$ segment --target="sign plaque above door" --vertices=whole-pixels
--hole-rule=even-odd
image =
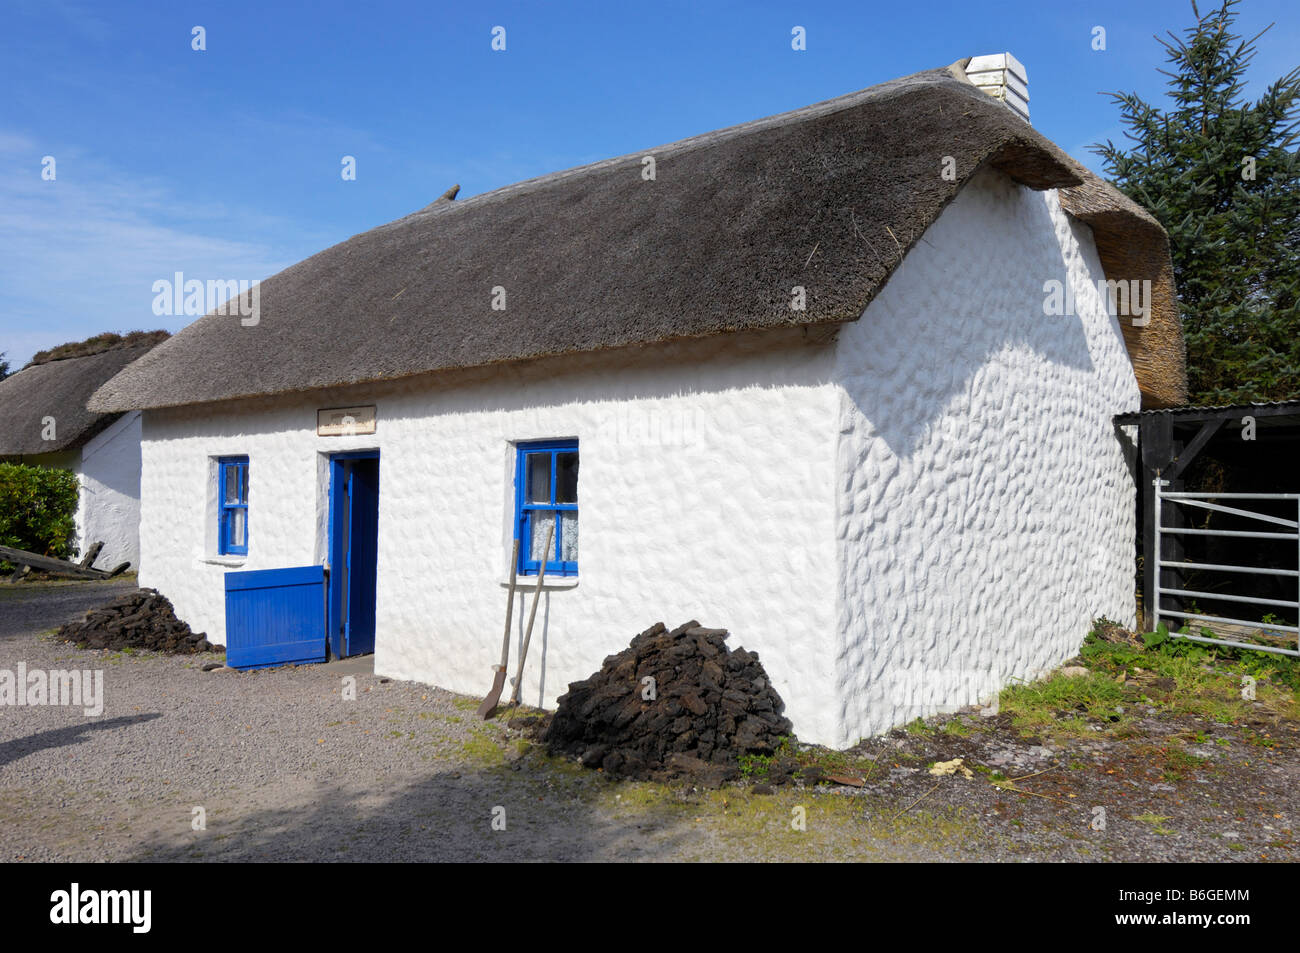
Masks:
[[[318,409],[317,436],[338,436],[372,434],[376,433],[376,405],[325,409]]]

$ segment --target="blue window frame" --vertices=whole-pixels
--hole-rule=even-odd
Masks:
[[[578,567],[578,441],[574,439],[518,444],[515,483],[516,509],[515,536],[520,542],[518,572],[523,575],[537,575],[545,554],[547,575],[576,576]],[[550,550],[544,554],[539,551],[545,546],[548,528],[555,527]]]
[[[247,456],[223,457],[218,459],[218,502],[219,506],[218,551],[220,555],[246,555],[248,551],[248,482],[249,460]]]

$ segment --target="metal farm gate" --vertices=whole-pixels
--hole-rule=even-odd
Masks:
[[[1269,633],[1290,633],[1292,645],[1266,644],[1192,634],[1170,633],[1175,637],[1201,642],[1300,657],[1300,626],[1178,611],[1162,607],[1162,596],[1172,596],[1181,599],[1204,599],[1294,610],[1300,614],[1300,494],[1270,493],[1214,493],[1170,492],[1165,490],[1168,481],[1158,479],[1153,481],[1155,545],[1152,549],[1155,586],[1151,602],[1155,625],[1159,626],[1162,616],[1171,616],[1177,619],[1247,627]],[[1163,559],[1167,539],[1178,543],[1181,536],[1212,536],[1291,542],[1295,568],[1273,568]],[[1192,590],[1164,586],[1161,581],[1165,570],[1176,570],[1180,576],[1185,570],[1295,578],[1295,599],[1281,600],[1241,594]],[[1177,506],[1224,514],[1252,521],[1250,530],[1198,528],[1186,525],[1166,526],[1165,515]],[[1247,501],[1287,501],[1296,518],[1290,519],[1242,508]],[[1223,505],[1222,500],[1243,502],[1239,505]]]

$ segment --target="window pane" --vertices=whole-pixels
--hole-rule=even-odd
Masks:
[[[228,544],[232,547],[243,547],[246,543],[246,511],[242,509],[227,510]]]
[[[244,504],[248,503],[248,479],[249,469],[246,463],[239,467],[240,487],[239,503]]]
[[[577,503],[578,464],[578,452],[563,452],[556,455],[556,503]]]
[[[224,503],[229,504],[236,504],[240,502],[239,467],[234,464],[224,464]]]
[[[543,548],[546,544],[547,534],[554,521],[555,512],[539,511],[533,511],[531,515],[531,542],[529,555],[531,560],[540,562],[543,557]],[[550,551],[546,555],[547,561],[554,561],[554,540],[552,540]]]
[[[550,471],[551,467],[551,454],[547,453],[527,454],[526,464],[527,468],[527,498],[528,502],[551,503]]]
[[[561,514],[561,560],[567,562],[576,562],[578,558],[578,513],[574,511],[566,511]]]

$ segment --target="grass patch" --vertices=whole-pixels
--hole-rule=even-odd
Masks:
[[[793,760],[801,769],[814,768],[824,774],[851,774],[869,772],[873,769],[873,761],[867,758],[817,746],[811,746],[800,750],[792,738],[784,738],[773,757],[767,759],[769,765],[778,760]]]
[[[1002,691],[999,700],[999,710],[1009,715],[1013,725],[1024,735],[1043,734],[1077,736],[1091,733],[1093,724],[1099,722],[1112,726],[1119,724],[1125,717],[1119,710],[1126,698],[1123,686],[1105,674],[1091,672],[1085,676],[1069,677],[1058,673],[1044,680],[1014,685]]]
[[[1142,636],[1139,645],[1104,640],[1099,632],[1117,624],[1099,618],[1085,640],[1078,656],[1090,673],[1073,678],[1057,674],[1036,682],[1013,685],[1001,693],[999,705],[1022,735],[1045,734],[1056,738],[1087,737],[1100,731],[1114,738],[1134,737],[1139,732],[1134,720],[1135,709],[1153,708],[1159,713],[1190,716],[1224,725],[1300,720],[1300,660],[1282,656],[1207,645],[1171,638],[1166,629]],[[1267,749],[1274,744],[1267,731],[1246,732],[1247,742]],[[1229,744],[1228,740],[1197,733],[1196,743]]]
[[[1133,755],[1150,765],[1154,769],[1161,772],[1162,780],[1168,783],[1176,783],[1184,780],[1209,766],[1209,759],[1193,755],[1183,749],[1177,739],[1172,739],[1173,743],[1166,745],[1137,745],[1132,750]]]
[[[1207,695],[1230,711],[1240,707],[1237,703],[1252,701],[1242,697],[1246,676],[1255,679],[1256,698],[1265,708],[1280,703],[1290,708],[1286,717],[1296,717],[1295,697],[1300,688],[1300,659],[1268,653],[1203,644],[1173,638],[1163,626],[1160,631],[1143,634],[1141,646],[1121,645],[1103,640],[1098,635],[1099,627],[1109,621],[1097,620],[1085,641],[1079,656],[1091,669],[1118,674],[1173,678],[1177,684],[1172,694],[1176,697]],[[1162,704],[1159,696],[1153,696],[1153,704]]]
[[[1132,819],[1150,825],[1155,833],[1162,835],[1169,835],[1174,832],[1164,823],[1172,819],[1168,816],[1157,815],[1151,812],[1145,812],[1142,814],[1134,815]]]
[[[774,756],[744,754],[739,756],[739,769],[742,777],[750,780],[761,781],[767,781]]]
[[[770,795],[756,795],[743,786],[701,791],[654,782],[601,783],[594,795],[597,804],[619,817],[640,822],[649,828],[682,829],[698,832],[704,853],[697,859],[709,859],[707,844],[714,839],[743,841],[757,853],[754,859],[771,861],[889,859],[901,847],[950,853],[982,834],[977,821],[961,809],[905,810],[894,803],[867,796],[822,793],[783,787]]]
[[[482,765],[493,766],[504,763],[505,757],[505,751],[496,739],[484,731],[476,731],[460,745],[460,753],[466,759]]]
[[[934,729],[927,725],[922,718],[918,717],[913,721],[908,723],[905,727],[905,731],[909,734],[917,736],[926,736],[934,733]]]

